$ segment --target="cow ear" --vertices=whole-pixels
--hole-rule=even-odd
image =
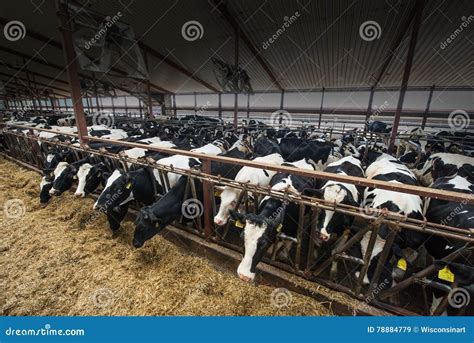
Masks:
[[[234,221],[238,221],[243,222],[245,221],[245,215],[235,210],[231,209],[229,211],[231,217]]]

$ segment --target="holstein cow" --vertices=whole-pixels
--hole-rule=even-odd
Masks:
[[[146,205],[150,205],[156,198],[156,193],[162,193],[161,185],[158,182],[152,170],[148,168],[143,168],[126,173],[118,169],[113,172],[107,180],[107,182],[101,194],[93,206],[93,210],[98,210],[107,214],[109,225],[114,233],[118,230],[121,222],[127,213],[129,204],[132,200],[136,200]]]
[[[468,235],[474,228],[474,205],[466,203],[467,201],[459,203],[440,199],[428,198],[425,204],[426,211],[425,216],[427,221],[450,226],[465,230]],[[467,254],[460,254],[454,261],[449,263],[447,267],[448,272],[442,274],[438,273],[438,277],[436,281],[448,284],[452,284],[455,280],[458,287],[463,287],[470,292],[472,298],[474,298],[474,286],[473,282],[474,278],[474,256]],[[449,238],[442,237],[438,235],[430,235],[425,244],[426,249],[435,260],[439,260],[464,246],[465,242]],[[474,184],[465,177],[459,175],[437,178],[431,188],[458,192],[466,194],[466,197],[472,197],[474,193]],[[440,302],[443,295],[442,291],[433,290],[432,313]],[[437,264],[444,264],[440,260]],[[442,275],[453,276],[447,278]]]
[[[245,215],[230,209],[230,214],[234,220],[238,220],[244,224],[244,256],[237,270],[238,276],[243,280],[248,282],[254,280],[257,265],[261,260],[270,246],[275,242],[278,232],[283,232],[286,236],[296,237],[297,229],[299,221],[299,206],[291,202],[288,203],[283,200],[266,196],[259,205],[258,214],[249,213]],[[272,177],[271,184],[272,190],[279,191],[287,191],[299,195],[306,189],[315,189],[314,180],[311,178],[288,174],[289,173],[279,173]],[[291,166],[302,169],[315,170],[314,165],[306,160],[303,160],[292,163],[284,163],[283,165]],[[289,246],[286,246],[285,254],[289,252]]]
[[[43,175],[40,185],[40,204],[47,204],[51,198],[50,191],[52,189],[54,180],[55,178],[54,171],[60,162],[72,162],[73,158],[73,154],[69,151],[62,151],[58,152],[52,152],[48,154],[44,163],[43,171]]]
[[[465,175],[473,175],[474,171],[474,158],[458,154],[444,153],[437,153],[428,157],[418,177],[423,185],[428,186],[433,183],[433,181],[440,177],[455,175],[459,173],[459,171]]]
[[[366,208],[387,210],[396,213],[412,218],[422,220],[422,199],[418,196],[380,189],[372,188],[366,188],[364,196],[364,204]],[[413,173],[404,165],[399,161],[391,156],[383,153],[374,153],[369,155],[375,160],[368,167],[365,172],[368,179],[380,180],[396,184],[403,184],[416,185],[416,179]],[[381,275],[381,280],[387,279],[387,286],[391,284],[393,279],[391,273],[393,268],[389,261],[393,254],[400,259],[402,256],[401,250],[407,248],[418,249],[425,239],[425,234],[408,230],[402,230],[397,236],[387,259]],[[390,230],[387,224],[382,224],[373,250],[370,258],[370,262],[368,271],[364,278],[364,282],[368,283],[372,277],[380,254],[384,248],[385,242]],[[371,232],[367,232],[361,241],[362,253],[366,254]]]
[[[107,173],[106,168],[103,162],[95,164],[86,163],[80,166],[77,173],[78,185],[74,194],[79,197],[84,197],[89,194],[93,193],[101,183],[105,186],[105,182],[109,173]]]
[[[236,208],[238,199],[241,192],[241,190],[227,186],[226,186],[221,194],[221,202],[218,213],[214,218],[214,224],[221,226],[226,224],[229,218],[229,210]],[[271,179],[276,173],[275,171],[265,170],[249,167],[244,167],[236,174],[235,181],[243,183],[248,183],[252,185],[262,186],[266,186],[270,183]],[[281,155],[277,153],[269,155],[255,158],[253,161],[276,165],[281,165],[284,161]]]
[[[73,182],[77,179],[77,173],[80,166],[90,161],[88,159],[85,159],[71,163],[64,162],[60,162],[54,171],[54,178],[53,187],[51,188],[49,193],[52,195],[60,195],[72,187]]]
[[[139,212],[135,221],[136,226],[132,243],[135,248],[142,247],[146,241],[150,239],[160,232],[164,228],[182,215],[186,208],[183,209],[183,202],[193,196],[190,190],[186,199],[184,198],[187,182],[187,176],[180,176],[176,184],[162,197],[150,206],[142,207]],[[199,180],[195,179],[195,183],[198,200],[202,203],[202,184]],[[200,216],[203,210],[202,208],[196,208],[196,216]],[[192,202],[199,204],[194,197]],[[191,202],[189,206],[194,206]]]
[[[211,161],[211,174],[217,176],[219,175],[224,178],[230,179],[234,179],[239,171],[243,167],[240,165]],[[240,139],[239,141],[235,142],[231,148],[227,151],[220,154],[218,156],[235,158],[238,159],[247,159],[250,153],[249,149]]]
[[[295,138],[282,138],[279,145],[284,160],[288,162],[294,162],[305,158],[313,161],[318,166],[318,170],[322,170],[327,164],[333,162],[335,160],[330,160],[331,151],[334,147],[333,143],[314,140],[310,140]]]
[[[338,204],[343,204],[355,206],[359,206],[363,189],[352,184],[333,181],[329,180],[322,185],[318,194],[321,199]],[[327,241],[332,233],[340,236],[344,230],[351,227],[354,217],[342,214],[329,210],[322,210],[319,217],[317,227],[320,232],[320,236],[323,241]],[[364,177],[364,173],[361,166],[361,161],[351,156],[347,156],[339,160],[328,165],[324,171],[337,174],[360,177]]]

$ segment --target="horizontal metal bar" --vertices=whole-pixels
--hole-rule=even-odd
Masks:
[[[273,165],[265,163],[219,156],[212,156],[200,153],[185,150],[156,147],[139,143],[105,139],[97,137],[88,136],[89,141],[95,141],[99,142],[125,146],[132,148],[141,148],[147,150],[176,155],[176,154],[199,159],[250,167],[303,176],[324,180],[329,180],[347,183],[365,187],[375,188],[433,198],[440,199],[468,204],[474,204],[474,197],[470,197],[460,193],[449,191],[402,184],[395,184],[383,181],[331,173],[320,171],[313,171],[278,165]],[[30,129],[51,132],[59,134],[64,134],[57,131],[25,126],[15,126],[25,129]],[[78,134],[67,134],[70,136],[78,137]]]

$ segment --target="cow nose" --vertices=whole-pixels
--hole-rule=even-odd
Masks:
[[[320,233],[320,239],[323,241],[327,242],[329,240],[330,236],[330,235],[324,233]]]
[[[214,221],[215,224],[218,225],[222,225],[222,221],[223,222],[221,219],[217,218],[215,218]]]
[[[139,248],[143,246],[144,244],[135,239],[133,239],[132,244],[135,248]]]
[[[240,279],[244,281],[250,283],[248,282],[252,282],[252,278],[251,278],[240,273],[238,275]]]
[[[85,197],[85,193],[81,192],[76,192],[75,195],[77,197]]]

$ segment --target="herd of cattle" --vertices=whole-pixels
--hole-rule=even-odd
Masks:
[[[453,133],[432,134],[427,138],[419,128],[405,133],[406,139],[397,141],[399,158],[386,153],[383,140],[376,142],[358,136],[356,130],[328,138],[328,134],[301,130],[297,131],[249,126],[237,132],[216,126],[185,125],[169,126],[149,121],[140,128],[113,129],[102,126],[88,126],[89,136],[141,143],[149,146],[188,150],[204,154],[252,160],[265,163],[384,181],[396,184],[417,185],[463,193],[467,200],[474,192],[474,158],[469,154],[471,142],[456,143],[453,139],[443,140],[439,137],[449,135],[455,137]],[[183,203],[196,196],[202,202],[203,194],[202,182],[195,178],[196,193],[187,192],[187,176],[169,172],[167,183],[157,169],[121,161],[122,166],[114,169],[103,156],[87,156],[79,161],[71,148],[48,144],[43,141],[41,147],[46,157],[40,188],[40,202],[46,205],[52,196],[59,196],[76,184],[75,196],[82,197],[101,190],[93,208],[106,214],[111,230],[117,235],[131,203],[136,202],[142,206],[136,218],[132,245],[138,249],[173,221],[182,218]],[[212,161],[210,174],[244,183],[319,198],[332,203],[395,212],[411,218],[455,227],[472,234],[474,227],[474,205],[435,199],[425,199],[419,196],[374,188],[366,188],[351,184]],[[269,196],[260,200],[257,211],[243,212],[244,207],[238,204],[241,189],[225,186],[218,198],[214,222],[217,227],[226,226],[230,220],[243,224],[244,255],[236,273],[245,281],[254,281],[257,266],[280,234],[296,238],[301,213],[297,204]],[[419,231],[401,230],[397,235],[384,267],[380,280],[388,280],[387,285],[393,285],[431,263],[446,267],[442,259],[463,246],[463,242]],[[140,148],[129,148],[115,144],[89,141],[91,148],[137,159],[143,158],[158,166],[171,166],[184,170],[201,168],[202,163],[199,159],[177,154],[171,155]],[[331,244],[346,231],[353,235],[359,230],[353,223],[355,217],[330,210],[321,210],[317,219],[317,228],[322,244]],[[450,272],[455,275],[456,285],[474,294],[474,261],[471,244],[469,253],[460,255],[447,266]],[[33,133],[44,139],[66,141],[76,145],[80,143],[66,134],[76,132],[74,127],[48,125],[47,118],[34,118],[28,122],[13,121],[9,123],[51,128],[60,132],[55,134],[38,130]],[[370,260],[368,271],[363,282],[370,282],[391,228],[382,223]],[[363,238],[354,253],[357,257],[364,256],[368,246],[370,231]],[[435,291],[433,295],[433,305],[438,304],[441,294]],[[428,252],[420,267],[421,250]],[[27,130],[12,127],[8,129],[29,134]],[[400,272],[400,259],[407,264]],[[448,284],[453,282],[439,279],[435,281]],[[288,244],[282,244],[279,248],[288,250]]]

